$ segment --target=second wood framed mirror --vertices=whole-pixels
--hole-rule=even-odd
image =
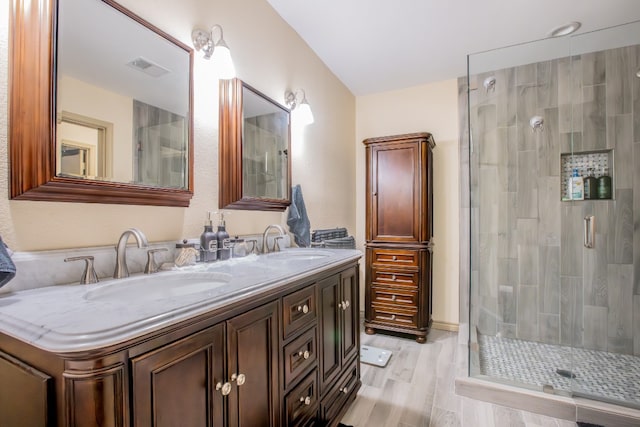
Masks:
[[[290,136],[290,110],[238,79],[220,81],[219,166],[219,208],[230,209],[284,211],[290,203],[291,189]]]

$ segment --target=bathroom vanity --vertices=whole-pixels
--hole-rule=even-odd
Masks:
[[[60,285],[1,295],[0,299],[0,425],[17,426],[285,426],[336,425],[360,388],[358,297],[358,261],[362,253],[354,250],[289,249],[285,251],[192,267],[182,271],[137,276],[90,285]]]

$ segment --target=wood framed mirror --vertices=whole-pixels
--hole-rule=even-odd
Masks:
[[[290,151],[291,145],[290,110],[238,79],[220,81],[219,164],[219,208],[231,209],[283,211],[290,205],[291,193],[291,174]]]
[[[111,0],[10,0],[9,89],[9,129],[10,197],[16,200],[29,200],[187,207],[193,194],[193,49]],[[123,121],[112,118],[117,114]]]

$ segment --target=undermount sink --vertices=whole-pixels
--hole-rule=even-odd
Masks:
[[[158,300],[181,297],[194,294],[207,292],[228,284],[231,279],[231,274],[212,272],[182,272],[178,273],[163,273],[120,279],[109,284],[89,290],[84,296],[85,300],[100,301],[120,301],[127,299],[138,301],[143,300]]]
[[[307,249],[301,248],[303,249],[291,249],[278,252],[273,252],[266,255],[267,258],[271,260],[289,260],[293,261],[314,260],[328,257],[332,255],[332,253],[328,251],[324,250]]]

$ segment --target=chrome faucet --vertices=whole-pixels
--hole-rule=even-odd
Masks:
[[[269,253],[270,251],[268,244],[268,237],[269,231],[273,228],[278,229],[280,236],[275,237],[272,251],[279,251],[278,241],[276,240],[284,238],[286,233],[284,229],[280,225],[276,224],[272,224],[267,226],[263,234],[263,238],[262,253]]]
[[[129,277],[129,273],[126,261],[126,247],[129,236],[133,235],[137,242],[138,248],[148,247],[148,242],[146,236],[138,228],[130,228],[123,232],[118,241],[116,248],[116,263],[113,277],[117,279],[122,278]]]

